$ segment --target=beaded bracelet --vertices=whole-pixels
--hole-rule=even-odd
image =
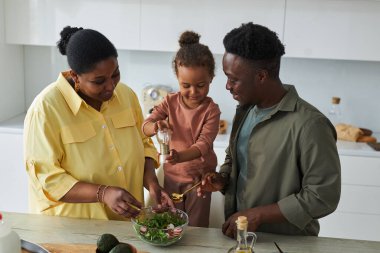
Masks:
[[[97,189],[96,195],[98,203],[99,202],[101,202],[99,197],[101,188],[105,185],[99,185]]]
[[[106,190],[109,186],[107,186],[109,185],[105,186],[102,192],[102,201],[100,202],[104,203],[104,198]]]

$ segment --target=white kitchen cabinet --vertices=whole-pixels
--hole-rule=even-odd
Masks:
[[[342,189],[340,202],[336,211],[332,214],[324,218],[320,219],[321,227],[320,236],[335,237],[339,238],[356,239],[380,241],[380,234],[378,229],[380,226],[380,179],[380,157],[374,157],[352,156],[340,155],[341,166],[342,170]]]
[[[32,0],[5,0],[5,9],[6,39],[8,43],[34,45],[44,45],[55,46],[60,37],[59,32],[67,25],[94,29],[99,31],[111,40],[117,48],[124,49],[139,49],[140,0],[109,0],[105,1],[101,0]]]
[[[55,46],[59,38],[59,34],[63,27],[69,25],[97,29],[110,39],[118,49],[157,51],[175,51],[179,48],[178,41],[180,34],[186,30],[193,30],[201,34],[201,42],[209,46],[212,52],[220,54],[224,53],[223,38],[231,29],[249,21],[266,26],[277,33],[285,45],[286,57],[357,60],[380,61],[380,51],[376,49],[380,42],[380,34],[376,32],[380,21],[380,1],[370,0],[331,0],[315,1],[293,0],[242,0],[230,1],[208,0],[200,2],[195,1],[157,0],[49,0],[3,0],[5,13],[5,31],[6,41],[11,44],[42,45]]]
[[[299,0],[287,0],[284,34],[284,43],[286,47],[286,57],[314,58],[331,59],[360,60],[380,61],[380,52],[377,48],[380,43],[380,34],[377,29],[380,24],[380,1],[368,0],[357,1],[337,0],[309,1]]]
[[[283,25],[285,6],[285,0],[273,0],[269,1],[261,0],[242,0],[230,1],[208,0],[200,2],[199,1],[153,0],[142,0],[141,15],[141,50],[171,51],[175,51],[179,48],[178,41],[180,34],[186,30],[193,30],[201,35],[201,43],[208,45],[213,53],[224,53],[224,48],[222,42],[225,35],[233,28],[250,21],[267,26],[277,32],[280,38],[282,38],[283,32]]]
[[[4,0],[0,0],[0,75],[2,78],[0,85],[1,90],[0,97],[0,122],[8,119],[24,111],[25,104],[24,97],[24,79],[23,50],[22,46],[16,45],[9,45],[5,43],[5,23]]]
[[[0,132],[0,204],[0,211],[24,212],[23,213],[28,212],[28,179],[24,164],[23,163],[23,137],[22,133],[6,133]]]

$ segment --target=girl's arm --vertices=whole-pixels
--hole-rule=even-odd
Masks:
[[[142,129],[143,132],[146,136],[151,137],[156,134],[158,130],[158,126],[157,121],[155,122],[151,121],[148,121],[144,122]]]
[[[174,164],[189,161],[200,157],[208,153],[212,149],[213,143],[218,133],[219,128],[220,112],[219,108],[215,103],[214,106],[210,109],[211,111],[208,116],[203,125],[200,135],[198,139],[190,148],[183,150],[179,151],[172,149],[170,155],[167,159],[168,163]]]
[[[167,120],[158,120],[156,121],[147,121],[143,123],[142,130],[143,132],[146,136],[151,137],[155,135],[160,128],[160,130],[165,129],[171,129]]]
[[[170,156],[168,157],[167,158],[167,162],[171,164],[181,163],[184,162],[188,161],[201,157],[202,154],[198,148],[194,146],[193,146],[188,149],[181,151],[177,151],[174,149],[173,148],[170,152]]]

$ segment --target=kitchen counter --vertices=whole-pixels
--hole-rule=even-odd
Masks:
[[[168,247],[157,247],[146,244],[139,240],[134,232],[130,222],[97,220],[77,219],[31,214],[23,214],[3,212],[5,222],[9,223],[22,239],[37,243],[70,243],[95,244],[99,236],[104,233],[112,233],[121,241],[130,243],[136,247],[137,249],[153,253],[168,252],[187,252],[185,253],[197,252],[218,253],[225,252],[235,244],[234,240],[224,236],[220,229],[208,228],[186,227],[184,237],[178,242]],[[255,249],[255,253],[270,253],[277,252],[272,241],[276,241],[284,251],[288,252],[301,253],[354,253],[361,252],[370,253],[380,252],[380,242],[328,238],[305,236],[288,236],[263,233],[258,233],[258,240]]]
[[[364,143],[345,141],[338,140],[337,142],[337,146],[339,155],[348,156],[359,156],[372,157],[376,157],[380,158],[380,152],[375,150],[371,148],[368,144]],[[214,142],[214,147],[217,148],[226,148],[228,145],[229,138],[229,134],[223,134],[217,136]],[[374,133],[374,136],[378,138],[378,142],[380,142],[380,134],[378,133]]]
[[[337,144],[339,155],[355,156],[378,157],[380,158],[380,152],[373,149],[365,143],[359,143],[355,142],[343,141],[338,140]],[[25,112],[21,114],[16,116],[6,121],[0,122],[0,133],[21,134],[23,133],[23,125],[25,116]],[[229,139],[229,134],[221,134],[216,137],[214,144],[214,148],[227,148]],[[374,133],[373,135],[377,138],[380,143],[380,133]],[[155,141],[155,138],[152,139]]]

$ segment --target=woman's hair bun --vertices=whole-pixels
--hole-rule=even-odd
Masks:
[[[83,30],[83,28],[81,27],[75,27],[67,26],[63,28],[63,29],[60,33],[61,39],[57,42],[57,46],[59,50],[62,55],[66,55],[66,48],[70,39],[72,35],[78,31]]]
[[[188,46],[189,45],[199,43],[200,36],[199,34],[192,31],[186,31],[182,33],[179,39],[179,43],[180,47]]]

